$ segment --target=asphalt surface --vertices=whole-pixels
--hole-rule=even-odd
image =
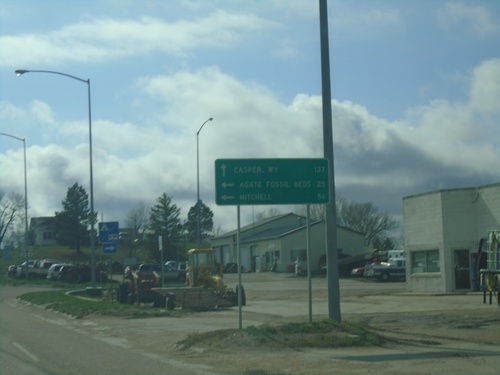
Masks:
[[[129,374],[145,373],[222,374],[329,374],[333,372],[341,374],[472,374],[498,374],[500,367],[500,308],[494,300],[492,305],[483,303],[483,295],[479,292],[444,294],[408,294],[404,282],[374,282],[362,279],[340,279],[339,284],[341,319],[362,322],[394,339],[403,339],[405,343],[373,347],[322,349],[293,349],[269,350],[264,347],[250,350],[240,346],[225,345],[220,348],[201,347],[185,352],[178,349],[177,344],[191,333],[201,333],[238,327],[240,316],[243,327],[260,324],[307,320],[309,312],[309,284],[307,278],[288,274],[258,273],[242,275],[242,283],[245,289],[247,302],[240,315],[238,308],[182,314],[163,318],[127,319],[104,316],[90,316],[83,319],[75,319],[17,301],[16,296],[30,288],[9,287],[2,289],[0,308],[0,324],[3,332],[0,351],[0,373],[53,375],[114,373]],[[328,294],[326,277],[314,277],[311,281],[312,320],[328,318]],[[234,288],[238,279],[236,274],[224,276],[225,284]]]

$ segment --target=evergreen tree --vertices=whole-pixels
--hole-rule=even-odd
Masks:
[[[76,249],[77,253],[81,253],[81,246],[90,244],[90,234],[88,228],[91,223],[92,218],[90,212],[88,195],[84,188],[75,183],[72,187],[68,188],[66,197],[62,202],[63,210],[59,212],[55,212],[55,225],[56,239],[59,244],[72,247]],[[95,222],[96,215],[92,216]]]
[[[172,199],[168,194],[164,193],[156,200],[156,204],[150,209],[149,228],[154,238],[151,238],[150,244],[155,254],[158,254],[158,242],[156,242],[156,246],[152,245],[157,241],[158,236],[162,236],[162,243],[165,260],[177,260],[177,250],[175,244],[180,240],[182,231],[182,225],[180,219],[180,210],[176,205],[172,203]]]
[[[200,213],[200,241],[202,242],[210,238],[210,236],[213,231],[213,225],[214,227],[213,218],[213,213],[208,206],[206,206],[201,200],[189,209],[187,220],[184,225],[185,225],[185,231],[186,229],[188,241],[193,242],[197,242],[197,230],[198,226],[197,221],[197,210],[199,207]]]

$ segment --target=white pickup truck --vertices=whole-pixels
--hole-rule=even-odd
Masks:
[[[393,280],[405,280],[406,276],[406,270],[405,263],[406,263],[404,258],[393,258],[387,262],[373,263],[366,266],[365,267],[363,275],[365,277],[372,277],[378,280],[386,281]]]
[[[42,260],[28,261],[21,264],[17,269],[17,273],[16,277],[20,278],[27,277],[31,279],[38,278],[46,278],[48,273],[49,268],[56,263],[60,263],[60,260],[50,259],[44,259]]]

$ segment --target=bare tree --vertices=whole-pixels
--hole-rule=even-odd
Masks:
[[[128,239],[129,240],[127,244],[132,250],[131,256],[135,256],[135,246],[140,246],[144,238],[145,231],[147,230],[149,223],[149,215],[150,207],[145,203],[141,201],[138,205],[129,212],[125,220],[126,227],[131,229],[132,233],[129,234]]]
[[[126,227],[134,230],[136,235],[140,235],[144,233],[148,225],[149,215],[149,206],[143,202],[139,202],[137,206],[131,210],[129,212],[126,218],[125,223]]]
[[[282,213],[279,209],[275,207],[272,207],[264,211],[257,213],[256,218],[257,221],[259,221],[263,219],[281,215]]]
[[[325,219],[326,211],[326,205],[320,205],[314,204],[316,205],[310,205],[310,220],[313,221],[318,221],[323,220]],[[305,206],[300,206],[300,207],[297,212],[297,214],[305,217],[307,213],[307,205],[303,205]]]
[[[380,239],[385,238],[387,232],[396,229],[399,225],[396,219],[395,219],[387,213],[379,211],[372,203],[361,203],[349,202],[343,198],[338,200],[337,211],[337,224],[365,234],[365,245],[371,245],[376,238]]]
[[[7,198],[4,191],[0,191],[0,245],[9,230],[14,225],[17,220],[24,218],[22,209],[24,206],[24,197],[19,193],[11,193]]]

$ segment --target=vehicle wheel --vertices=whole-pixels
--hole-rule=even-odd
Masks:
[[[387,272],[383,272],[381,275],[381,280],[384,281],[388,281],[390,278],[390,274]]]
[[[241,304],[242,306],[246,306],[246,298],[245,291],[242,285],[240,287],[239,284],[236,288],[236,292],[235,305],[238,305],[238,295],[241,290]]]
[[[167,310],[173,310],[175,307],[175,303],[176,299],[175,295],[171,294],[166,297],[166,306]]]
[[[65,281],[72,284],[76,284],[80,282],[81,281],[81,277],[80,273],[76,270],[70,270],[65,276]]]
[[[165,308],[166,306],[166,298],[162,296],[164,295],[158,294],[154,297],[153,305],[154,307],[161,308]]]
[[[128,284],[126,283],[121,283],[117,289],[117,299],[119,303],[123,304],[127,303],[128,288]]]
[[[135,293],[129,293],[127,297],[127,299],[128,303],[132,305],[136,303],[137,297]]]

